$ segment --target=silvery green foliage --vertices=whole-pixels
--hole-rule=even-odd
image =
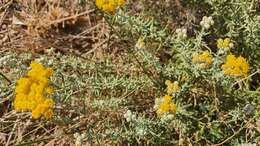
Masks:
[[[114,97],[110,98],[106,100],[99,100],[95,99],[92,104],[93,108],[101,109],[104,108],[111,108],[116,109],[118,108],[121,103],[122,105],[122,99],[116,98],[112,98]]]
[[[255,69],[260,68],[256,65],[260,63],[259,59],[260,55],[259,50],[260,44],[260,33],[259,26],[260,28],[259,0],[248,0],[244,1],[238,0],[205,0],[212,7],[213,11],[213,15],[218,21],[217,23],[219,27],[214,31],[218,34],[222,36],[227,36],[237,41],[237,45],[234,50],[236,53],[241,53],[250,59],[251,64]]]
[[[170,30],[166,27],[161,26],[158,20],[141,15],[135,16],[131,16],[122,12],[114,17],[115,26],[119,28],[118,33],[124,40],[129,42],[132,46],[130,53],[136,54],[144,70],[144,74],[151,77],[150,80],[155,80],[161,84],[161,88],[166,88],[163,84],[166,79],[174,81],[179,81],[181,85],[181,91],[174,101],[178,104],[177,114],[172,120],[172,117],[163,117],[151,125],[155,124],[162,129],[173,125],[188,139],[195,145],[206,139],[213,143],[221,142],[224,138],[233,134],[229,131],[234,129],[232,127],[239,123],[242,127],[244,121],[248,121],[249,119],[243,109],[249,99],[253,103],[260,103],[256,98],[259,92],[246,92],[249,90],[247,81],[239,81],[242,79],[227,76],[223,74],[221,67],[225,62],[227,53],[222,53],[217,50],[216,42],[218,38],[230,37],[235,43],[230,52],[244,56],[250,63],[250,73],[254,72],[257,68],[257,61],[256,57],[259,53],[258,37],[259,30],[255,30],[260,24],[258,20],[259,16],[256,11],[256,4],[259,2],[253,0],[249,1],[233,0],[229,1],[223,0],[206,0],[204,1],[193,1],[189,3],[202,4],[212,10],[210,14],[200,18],[201,22],[198,27],[193,29],[194,34],[186,33],[185,27],[178,27],[184,29]],[[170,133],[161,133],[155,129],[151,129],[142,127],[138,134],[134,134],[134,127],[139,127],[130,122],[127,132],[128,138],[132,137],[131,141],[141,134],[149,141],[153,141],[155,137],[151,136],[150,132],[156,135],[160,135],[161,139],[167,139]],[[208,68],[202,69],[192,62],[192,56],[196,53],[200,53],[207,50],[213,55],[213,64]],[[134,49],[138,38],[144,38],[145,46],[140,49]],[[227,125],[219,121],[220,115],[224,113],[230,115],[225,120],[231,122]],[[161,51],[171,56],[167,58],[164,55],[160,56]],[[181,81],[184,75],[188,76],[188,79]],[[192,136],[197,137],[192,140],[188,138]],[[245,139],[242,135],[236,139]],[[150,70],[153,74],[145,73]],[[165,57],[164,62],[160,59]],[[165,90],[160,94],[164,94]],[[251,117],[255,117],[254,113]],[[176,31],[178,33],[171,33]],[[235,123],[230,121],[236,121]],[[232,141],[227,143],[233,143]]]

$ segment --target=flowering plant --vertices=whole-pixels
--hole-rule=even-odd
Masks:
[[[224,74],[237,77],[242,76],[247,76],[247,75],[249,71],[249,65],[246,60],[246,59],[241,56],[240,56],[236,58],[235,55],[231,54],[226,57],[226,63],[222,65],[222,67]]]
[[[53,117],[53,109],[54,103],[53,99],[49,97],[54,91],[53,86],[52,88],[49,84],[49,80],[48,78],[53,74],[53,70],[50,68],[46,68],[42,65],[39,63],[35,61],[30,64],[31,70],[29,70],[26,77],[22,77],[17,81],[17,85],[15,91],[16,95],[14,101],[14,107],[16,111],[31,111],[32,113],[32,118],[37,119],[43,116],[47,119],[49,119]]]
[[[113,15],[115,12],[117,7],[121,6],[125,4],[125,0],[96,0],[96,6],[100,9],[109,14]]]

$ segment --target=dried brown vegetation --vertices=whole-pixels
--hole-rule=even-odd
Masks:
[[[2,2],[1,11],[2,11],[1,24],[1,48],[12,48],[16,50],[31,50],[37,52],[42,52],[47,49],[54,48],[61,52],[68,53],[72,52],[78,54],[93,53],[92,49],[100,49],[107,40],[108,36],[109,30],[103,19],[100,17],[93,16],[97,14],[90,4],[81,5],[78,1],[65,1],[57,0],[59,1],[45,0],[20,0],[14,1]]]

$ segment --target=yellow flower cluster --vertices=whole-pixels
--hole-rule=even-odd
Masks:
[[[195,63],[199,64],[199,67],[202,68],[206,68],[213,63],[212,55],[207,51],[202,52],[204,53],[197,55],[199,54],[194,55],[192,59],[192,62]]]
[[[99,9],[104,11],[105,12],[109,14],[113,14],[111,15],[115,14],[116,10],[116,8],[125,4],[125,0],[96,0],[96,5]]]
[[[176,111],[176,104],[173,103],[172,100],[173,97],[169,95],[165,95],[162,100],[160,104],[159,105],[158,109],[157,110],[157,114],[160,116],[166,113],[175,113]]]
[[[32,118],[37,119],[43,116],[47,119],[53,117],[53,111],[54,101],[50,98],[47,97],[54,92],[54,89],[50,86],[49,85],[49,77],[53,74],[53,70],[50,68],[46,68],[41,64],[35,61],[30,64],[31,70],[28,71],[27,76],[28,77],[24,77],[20,78],[17,82],[17,85],[15,90],[16,96],[14,100],[14,107],[16,111],[32,111]]]
[[[176,108],[177,108],[175,103],[171,100],[173,99],[175,93],[179,92],[180,88],[178,84],[178,82],[176,82],[172,83],[172,82],[168,80],[167,79],[165,83],[167,86],[167,95],[166,95],[162,98],[157,99],[155,105],[155,109],[158,111],[156,111],[159,116],[161,116],[167,113],[171,113],[175,114],[176,112]]]
[[[225,38],[224,40],[220,38],[220,39],[217,40],[217,47],[218,49],[222,49],[226,52],[230,50],[230,49],[234,47],[234,45],[231,39],[229,38]]]
[[[241,56],[240,56],[236,58],[235,55],[234,55],[231,54],[226,57],[226,63],[222,65],[222,69],[225,75],[235,76],[236,77],[243,76],[247,76],[247,75],[249,71],[249,65],[246,60],[246,59]]]
[[[177,92],[181,89],[180,88],[177,81],[176,80],[173,84],[170,80],[166,80],[165,83],[167,86],[167,93],[168,95],[172,95],[172,94]]]

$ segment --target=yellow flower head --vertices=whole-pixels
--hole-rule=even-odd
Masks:
[[[222,69],[225,75],[235,76],[236,77],[243,76],[247,76],[247,75],[249,71],[249,65],[246,60],[246,59],[240,56],[236,58],[235,55],[234,55],[231,54],[226,57],[226,63],[222,65]]]
[[[157,102],[156,109],[158,111],[156,111],[159,116],[163,116],[162,115],[167,113],[171,113],[175,114],[176,112],[176,106],[172,100],[173,97],[169,95],[165,95],[162,99],[161,97],[161,100],[158,104]]]
[[[177,110],[176,104],[175,104],[172,102],[162,102],[159,106],[156,112],[159,116],[163,116],[162,115],[167,113],[171,113],[175,114],[176,112],[176,108]]]
[[[160,98],[156,98],[155,102],[155,106],[154,107],[156,110],[157,115],[160,116],[165,115],[163,114],[171,113],[175,114],[176,112],[176,105],[173,101],[174,93],[179,92],[180,90],[180,86],[179,88],[178,82],[175,81],[173,84],[170,80],[166,80],[165,83],[167,86],[167,93],[164,97]]]
[[[167,86],[167,93],[168,95],[172,95],[174,93],[178,92],[180,89],[178,82],[176,80],[173,84],[170,80],[166,80],[165,83]]]
[[[160,104],[159,109],[164,113],[168,112],[170,109],[170,104],[166,103],[164,103],[164,102]]]
[[[53,74],[53,70],[50,68],[46,68],[41,64],[35,61],[30,64],[31,70],[28,71],[27,76],[28,77],[23,77],[18,80],[17,83],[16,90],[15,88],[16,96],[14,102],[14,106],[15,110],[20,111],[31,111],[32,113],[32,117],[36,119],[41,118],[39,117],[43,116],[47,119],[51,118],[53,115],[53,111],[54,101],[50,98],[48,98],[49,95],[54,92],[54,89],[50,86],[49,85],[49,77]]]
[[[42,83],[46,83],[48,82],[48,78],[53,74],[53,70],[50,68],[46,68],[41,64],[35,61],[34,61],[30,64],[31,70],[27,72],[28,77],[29,77],[35,80],[41,81]]]
[[[163,102],[167,103],[171,102],[173,97],[169,95],[165,95],[163,98]]]
[[[21,78],[17,81],[17,85],[15,91],[17,95],[19,93],[28,94],[30,90],[31,80],[28,78]]]
[[[36,119],[40,118],[41,115],[40,108],[38,107],[33,110],[32,111],[32,116],[35,120]]]
[[[213,63],[213,59],[211,54],[207,51],[204,51],[202,54],[198,55],[194,55],[192,59],[192,62],[200,65],[198,66],[201,68],[206,68]]]
[[[100,9],[107,13],[112,15],[115,14],[116,8],[121,6],[125,4],[125,0],[96,0],[96,6]]]
[[[220,38],[220,39],[217,40],[217,48],[219,49],[223,49],[225,51],[229,51],[232,47],[233,49],[234,45],[231,39],[229,38],[225,38],[224,40]]]

